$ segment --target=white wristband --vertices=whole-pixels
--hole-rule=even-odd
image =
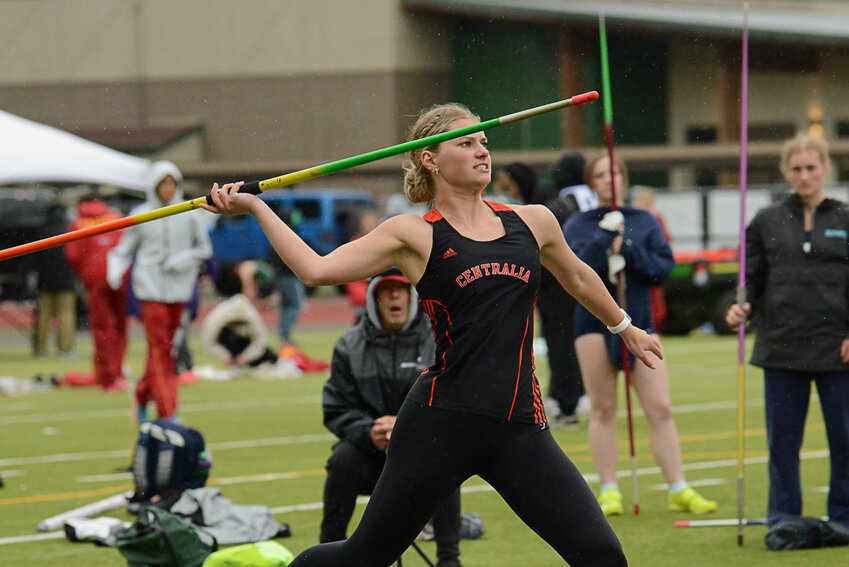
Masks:
[[[608,331],[613,334],[619,334],[625,330],[631,323],[631,319],[629,315],[624,311],[626,310],[619,308],[623,315],[623,320],[618,324],[614,326],[607,326]]]

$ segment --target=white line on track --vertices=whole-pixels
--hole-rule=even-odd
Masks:
[[[26,411],[30,410],[34,405],[30,402],[15,402],[11,403],[5,403],[2,407],[4,412]]]
[[[720,410],[728,410],[737,409],[737,400],[729,401],[709,402],[694,404],[673,405],[672,410],[673,414],[697,413]],[[758,398],[753,400],[749,400],[745,403],[745,407],[761,407],[765,404],[762,398]],[[642,408],[638,407],[633,407],[632,411],[633,415],[638,416],[644,415]],[[627,408],[617,410],[617,418],[627,417]]]
[[[23,476],[24,471],[20,470],[2,470],[0,473],[0,478],[10,478],[14,477]]]
[[[129,454],[129,448],[117,450],[59,454],[30,457],[0,459],[0,467],[79,461],[93,460],[113,458],[127,458]],[[322,434],[291,436],[217,443],[211,443],[209,446],[211,450],[223,450],[248,448],[264,446],[285,445],[331,441],[337,438],[328,432]]]
[[[296,397],[251,399],[219,402],[191,403],[180,404],[180,414],[211,411],[228,411],[273,406],[313,404],[317,404],[321,401],[319,396],[300,396]],[[119,417],[126,417],[129,413],[129,408],[115,408],[110,409],[69,412],[61,412],[15,416],[0,416],[0,425],[12,425],[30,423],[53,423],[59,421],[68,421],[97,419]]]
[[[76,477],[76,482],[81,483],[94,483],[124,481],[132,481],[133,477],[132,472],[120,472],[118,473],[98,475],[80,476]]]
[[[685,340],[665,340],[662,336],[661,343],[665,356],[670,356],[674,357],[681,356],[691,357],[697,354],[720,353],[737,354],[738,350],[738,344],[737,340],[725,342],[719,341],[712,343],[699,343],[698,348],[694,350],[693,344]],[[751,350],[751,345],[746,345],[747,352]],[[736,368],[736,360],[733,361]]]
[[[19,543],[27,543],[52,539],[58,539],[66,537],[64,531],[54,532],[34,535],[16,536],[12,537],[0,538],[0,546],[5,545]]]

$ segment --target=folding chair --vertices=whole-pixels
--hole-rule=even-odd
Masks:
[[[414,541],[411,545],[413,549],[417,552],[428,566],[429,567],[435,567],[435,565],[427,556],[423,551]],[[403,567],[400,556],[397,563],[398,567]]]

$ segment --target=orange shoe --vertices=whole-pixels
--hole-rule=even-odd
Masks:
[[[94,373],[90,372],[68,371],[65,375],[64,383],[65,381],[69,386],[80,387],[96,386],[96,379]]]
[[[306,355],[297,347],[290,343],[285,343],[278,352],[278,358],[290,360],[294,361],[298,368],[304,372],[320,372],[330,369],[330,364],[324,361],[310,358]]]
[[[198,379],[194,372],[191,370],[186,370],[178,376],[179,383],[182,385],[197,383]]]

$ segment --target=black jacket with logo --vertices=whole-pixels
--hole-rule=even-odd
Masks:
[[[799,371],[826,371],[845,370],[849,367],[841,363],[839,353],[842,340],[849,337],[849,212],[845,203],[827,198],[814,211],[809,252],[805,251],[804,219],[801,199],[794,194],[759,211],[746,230],[746,273],[747,300],[753,304],[753,312],[759,317],[756,340],[751,360],[752,364],[766,368]]]

